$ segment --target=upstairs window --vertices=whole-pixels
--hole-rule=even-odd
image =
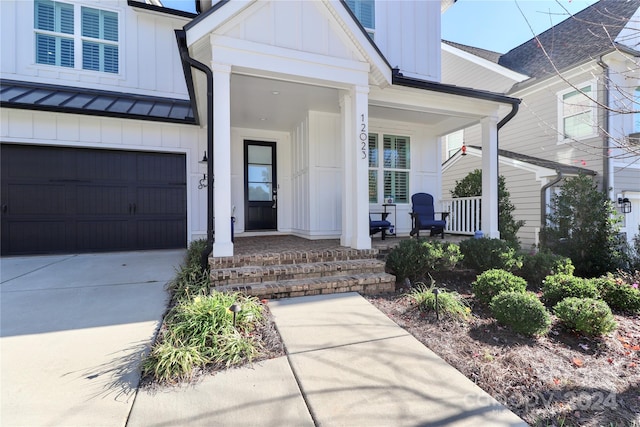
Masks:
[[[560,94],[559,99],[560,103],[559,108],[559,112],[560,140],[569,139],[584,139],[590,137],[596,136],[595,127],[595,110],[593,101],[589,99],[595,95],[591,84],[578,85],[576,89],[571,89]]]
[[[36,0],[34,12],[35,44],[35,63],[104,72],[117,74],[119,70],[119,33],[118,14],[114,12],[49,0]],[[78,23],[75,18],[77,15],[81,16]]]
[[[375,0],[346,0],[346,3],[370,36],[373,40],[375,28]]]

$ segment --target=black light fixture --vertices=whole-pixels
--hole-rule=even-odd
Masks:
[[[199,179],[198,189],[202,189],[207,187],[208,185],[207,175],[206,172],[200,180]],[[203,156],[203,158],[198,162],[201,164],[208,164],[208,159],[206,150],[205,149]]]
[[[440,290],[437,288],[433,288],[433,291],[432,291],[435,296],[435,305],[436,319],[437,321],[439,320],[439,316],[438,297]]]
[[[618,206],[623,214],[626,214],[631,212],[631,203],[628,197],[618,197],[617,202]]]
[[[237,313],[241,311],[241,305],[236,303],[230,306],[229,309],[233,314],[233,325],[235,328],[236,324],[236,317]]]
[[[204,151],[203,157],[199,162],[199,163],[204,164],[208,163],[208,160],[207,153],[208,152]]]

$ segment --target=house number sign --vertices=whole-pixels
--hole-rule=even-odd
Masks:
[[[367,157],[367,141],[368,137],[367,126],[364,114],[361,114],[361,133],[360,131],[359,137],[361,145],[361,149],[362,159],[366,159]]]

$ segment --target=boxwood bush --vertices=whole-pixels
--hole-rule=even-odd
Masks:
[[[614,278],[610,273],[608,276],[599,278],[590,279],[595,285],[602,299],[614,310],[635,314],[640,314],[640,289],[633,287],[633,284],[627,283],[621,278]]]
[[[534,254],[527,254],[523,256],[523,266],[515,273],[525,279],[531,289],[538,290],[547,276],[557,274],[565,274],[572,275],[575,269],[570,258],[555,254],[546,249],[544,249]]]
[[[419,281],[424,281],[431,271],[453,270],[462,258],[458,245],[449,242],[429,241],[415,238],[401,241],[399,245],[391,251],[387,257],[386,264],[387,270],[396,276],[397,280],[402,282],[406,277],[410,279],[412,283]]]
[[[474,270],[479,273],[491,269],[501,269],[509,271],[513,271],[519,269],[522,265],[522,257],[518,255],[515,249],[511,247],[508,243],[500,239],[484,238],[477,239],[473,238],[460,242],[460,249],[463,256],[463,262],[466,267]]]
[[[527,282],[522,278],[517,276],[507,271],[499,269],[490,269],[477,276],[476,280],[472,284],[472,288],[476,298],[481,302],[486,304],[490,303],[491,299],[501,292],[507,291],[526,292]]]
[[[614,319],[609,306],[604,301],[591,298],[586,298],[568,297],[559,302],[554,308],[554,312],[559,319],[569,328],[582,333],[593,336],[605,335],[615,329],[617,325]]]
[[[595,283],[587,279],[582,278],[567,274],[555,274],[545,278],[542,288],[543,293],[542,300],[548,307],[553,307],[560,301],[567,297],[590,298],[598,298],[599,294]]]
[[[549,313],[536,295],[531,292],[522,292],[510,291],[500,293],[491,300],[490,307],[494,317],[501,323],[510,327],[515,331],[529,336],[538,335],[543,335],[547,333],[551,324],[551,318]]]

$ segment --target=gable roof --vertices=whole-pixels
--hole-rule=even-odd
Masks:
[[[556,69],[561,70],[596,58],[602,54],[613,50],[617,45],[614,41],[640,6],[640,1],[636,0],[623,1],[619,0],[601,0],[501,56],[498,63],[503,66],[532,77],[542,77],[555,73],[554,64]],[[541,45],[549,56],[547,59]]]
[[[451,46],[479,57],[489,61],[498,65],[501,53],[493,51],[475,47],[462,44],[442,39],[442,42],[447,45]]]
[[[113,117],[187,124],[197,124],[189,100],[164,98],[149,96],[65,86],[1,79],[0,84],[0,107],[5,108],[11,108]]]

